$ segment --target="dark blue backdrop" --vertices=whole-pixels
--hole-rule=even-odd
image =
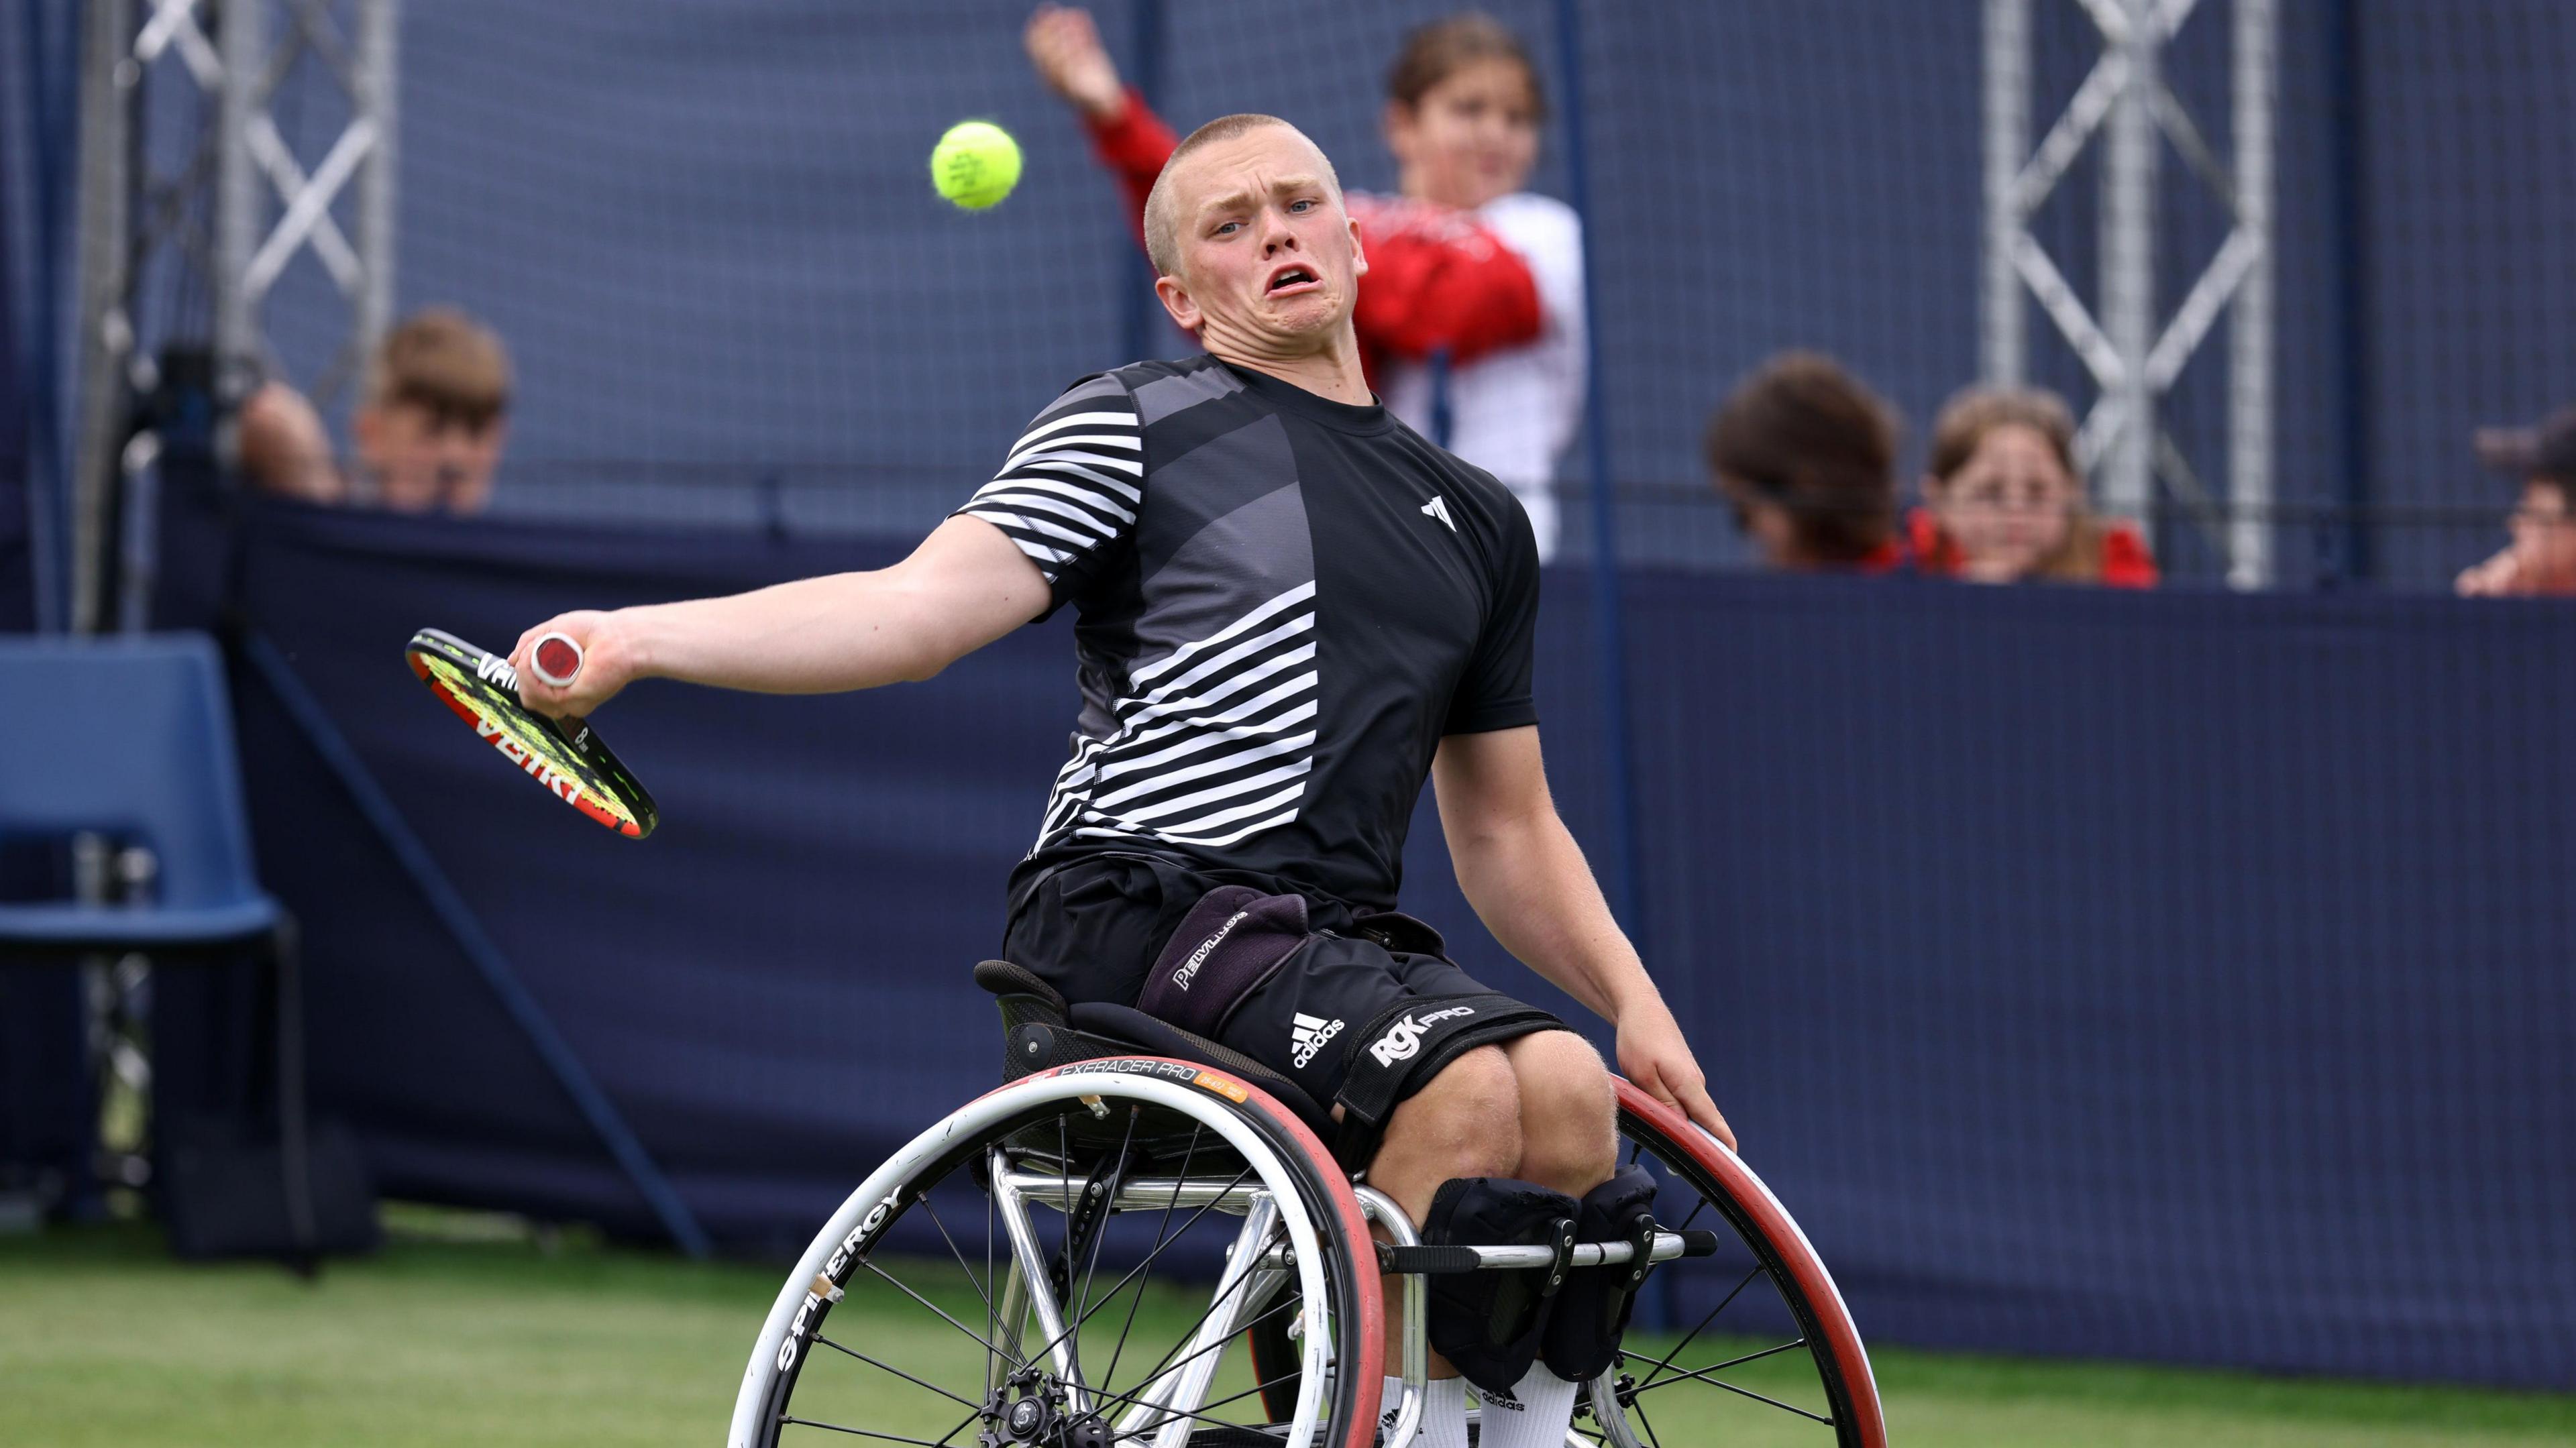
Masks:
[[[2569,968],[2576,609],[2413,600],[2132,596],[1671,575],[1638,577],[1632,601],[1659,641],[1637,678],[1649,914],[1642,940],[1747,1148],[1834,1266],[1866,1332],[1891,1341],[2575,1386],[2576,976]],[[246,611],[355,744],[712,1232],[742,1247],[793,1244],[887,1147],[995,1079],[998,1032],[967,968],[997,945],[1001,879],[1030,836],[1074,703],[1062,625],[1028,629],[926,684],[828,700],[753,698],[646,683],[607,710],[604,729],[658,792],[667,824],[635,845],[536,798],[425,698],[396,655],[422,623],[497,642],[552,610],[731,589],[893,557],[886,547],[595,533],[273,509],[255,515],[241,572]],[[318,1102],[356,1121],[390,1192],[651,1227],[648,1216],[269,695],[248,676],[236,680],[264,874],[308,924]],[[1598,844],[1599,747],[1579,581],[1552,577],[1541,646],[1542,708],[1558,794],[1578,835]],[[1561,1001],[1495,952],[1453,891],[1429,810],[1418,819],[1406,895],[1496,984]]]

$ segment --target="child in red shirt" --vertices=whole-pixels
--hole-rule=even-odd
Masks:
[[[1925,502],[1907,517],[1907,539],[1914,568],[1922,574],[1981,582],[2058,581],[2147,589],[2158,582],[2158,569],[2142,537],[2128,524],[2100,520],[2091,513],[2073,455],[2077,425],[2063,400],[2043,390],[1972,388],[1953,397],[1936,419],[1923,491]]]
[[[1384,134],[1398,164],[1400,195],[1345,194],[1369,262],[1353,318],[1372,385],[1397,415],[1428,437],[1445,402],[1447,433],[1434,439],[1512,488],[1528,513],[1542,559],[1552,555],[1559,528],[1553,484],[1557,463],[1579,429],[1585,386],[1581,221],[1565,203],[1522,190],[1535,163],[1545,106],[1538,71],[1518,39],[1491,18],[1467,13],[1423,26],[1411,33],[1390,72]],[[1177,142],[1171,130],[1120,78],[1087,11],[1050,3],[1033,13],[1024,38],[1039,78],[1074,107],[1124,192],[1141,241],[1144,201]]]

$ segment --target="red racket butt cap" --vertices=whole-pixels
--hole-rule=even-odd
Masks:
[[[566,687],[573,683],[583,664],[583,654],[580,646],[567,636],[551,632],[537,640],[530,656],[534,672],[540,680],[556,688]]]

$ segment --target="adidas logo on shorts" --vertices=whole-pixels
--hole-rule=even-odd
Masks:
[[[1304,1069],[1327,1043],[1344,1029],[1345,1021],[1338,1019],[1329,1020],[1297,1012],[1293,1017],[1291,1062],[1294,1068]]]

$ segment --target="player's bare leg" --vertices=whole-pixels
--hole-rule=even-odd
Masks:
[[[1579,1198],[1610,1178],[1617,1164],[1616,1095],[1599,1055],[1583,1037],[1557,1029],[1516,1038],[1503,1046],[1520,1093],[1519,1112],[1523,1149],[1514,1176]],[[1534,1364],[1509,1395],[1479,1392],[1483,1407],[1480,1442],[1488,1448],[1554,1448],[1565,1440],[1576,1388],[1541,1364]]]
[[[1612,1175],[1617,1159],[1616,1098],[1609,1074],[1591,1043],[1569,1031],[1549,1030],[1517,1038],[1500,1047],[1510,1062],[1518,1089],[1522,1155],[1512,1175],[1580,1198]]]
[[[1371,1184],[1391,1197],[1417,1225],[1424,1221],[1439,1185],[1455,1177],[1511,1176],[1524,1152],[1519,1117],[1522,1091],[1502,1046],[1482,1046],[1463,1053],[1394,1110],[1368,1174]],[[1435,1352],[1428,1356],[1431,1384],[1421,1426],[1425,1448],[1465,1448],[1464,1385],[1454,1366]],[[1387,1314],[1385,1363],[1392,1367],[1402,1362],[1402,1315]],[[1401,1300],[1402,1278],[1389,1277],[1382,1280],[1389,1301]]]

